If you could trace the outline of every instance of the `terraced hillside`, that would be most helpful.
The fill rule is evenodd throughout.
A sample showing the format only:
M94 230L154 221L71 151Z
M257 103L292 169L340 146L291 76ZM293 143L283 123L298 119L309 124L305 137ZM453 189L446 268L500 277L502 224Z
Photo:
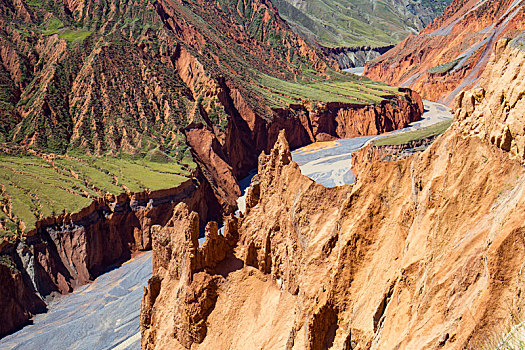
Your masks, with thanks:
M126 1L5 0L0 2L0 141L0 182L2 186L1 237L13 237L32 230L38 220L64 212L76 212L107 193L136 192L174 187L187 177L198 176L210 184L225 211L232 211L238 191L237 181L256 165L258 154L275 140L279 128L296 129L295 147L310 142L319 135L339 137L342 132L329 125L324 129L303 118L341 114L343 109L357 110L371 105L380 110L394 100L410 105L406 115L385 123L385 128L395 128L418 116L418 106L409 93L363 78L334 71L319 52L291 30L270 2L256 0Z
M417 33L426 26L450 4L451 0L407 0L385 1L357 0L308 0L304 1L288 0L273 0L280 13L291 25L294 30L310 40L327 47L347 47L366 46L379 47L397 43L411 33Z

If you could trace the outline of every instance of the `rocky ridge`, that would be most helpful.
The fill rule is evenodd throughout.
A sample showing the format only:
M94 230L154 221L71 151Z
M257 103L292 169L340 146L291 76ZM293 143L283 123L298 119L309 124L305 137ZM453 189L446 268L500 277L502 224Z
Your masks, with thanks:
M221 253L211 250L209 243L197 248L193 238L194 215L181 205L174 211L172 228L160 229L153 237L154 252L159 260L154 265L154 274L144 295L141 323L143 349L166 348L197 348L241 349L248 344L253 348L320 349L466 348L482 346L492 332L502 324L515 322L524 306L522 296L525 281L521 272L525 255L524 196L525 172L519 159L521 130L511 128L523 114L519 75L523 73L523 52L504 41L497 44L495 57L484 74L486 91L497 91L496 98L472 99L480 94L466 93L458 100L457 118L452 127L426 150L403 160L388 162L374 160L366 148L353 157L357 174L356 185L327 189L302 175L297 165L291 161L290 149L282 132L270 154L260 156L259 173L248 192L246 213L227 226L224 235L217 234L214 223L209 226L206 240L220 242ZM511 129L511 142L504 142L484 129L489 125ZM484 113L489 106L501 106L510 100L513 108L496 108L494 113ZM515 68L507 75L498 68L503 64ZM214 257L209 265L201 263L209 255ZM499 75L508 81L488 79Z
M513 37L525 28L525 9L523 1L506 0L502 1L491 0L477 1L456 0L419 35L411 35L382 57L367 64L364 75L394 85L410 87L417 91L426 99L436 101L440 100L449 105L453 104L455 96L461 91L474 87L478 82L491 56L494 43L503 37Z

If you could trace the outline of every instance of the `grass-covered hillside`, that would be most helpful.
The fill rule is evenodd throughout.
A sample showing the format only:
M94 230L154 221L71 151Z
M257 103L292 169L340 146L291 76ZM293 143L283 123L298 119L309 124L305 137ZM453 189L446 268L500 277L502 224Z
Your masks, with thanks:
M177 186L187 179L195 165L189 158L176 162L168 156L157 150L152 150L145 158L123 157L90 157L82 155L59 155L18 153L14 152L0 154L0 239L18 236L34 228L37 220L66 212L76 212L89 205L94 198L103 196L107 193L118 194L129 191L139 192L146 190L158 190Z
M444 10L451 0L402 0L398 1L368 0L306 0L302 1L286 0L273 0L280 13L291 25L300 34L327 47L384 46L397 43L402 40L410 33L417 33L427 25Z
M317 50L290 29L271 3L258 0L190 0L181 2L165 0L80 1L50 0L5 0L0 3L0 144L0 179L2 194L0 216L0 234L4 236L17 234L32 229L38 219L64 211L75 212L89 204L93 198L109 193L174 187L196 166L186 139L186 129L200 125L208 127L222 144L236 142L228 137L228 126L232 117L238 115L233 102L242 100L250 110L271 124L275 108L285 108L290 104L303 104L315 107L318 103L341 102L356 104L377 103L396 94L397 89L360 77L336 72ZM223 152L228 163L228 151L225 147Z

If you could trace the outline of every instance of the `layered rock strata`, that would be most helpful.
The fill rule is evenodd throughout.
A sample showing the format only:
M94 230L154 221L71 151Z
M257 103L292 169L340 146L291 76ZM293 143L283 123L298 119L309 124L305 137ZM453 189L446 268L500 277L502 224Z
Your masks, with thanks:
M519 140L524 131L511 128L524 113L520 109L524 94L513 95L520 82L500 84L487 78L501 74L497 67L505 61L517 77L523 73L521 50L507 46L485 73L487 91L499 91L503 102L516 100L509 114L506 108L498 108L487 114L482 112L491 99L470 104L461 98L454 125L425 151L403 160L390 162L378 161L365 149L355 156L357 184L328 189L303 176L291 157L288 145L282 133L269 155L261 155L258 174L248 193L246 214L235 220L223 237L209 228L208 241L220 241L211 266L201 263L211 244L197 248L187 222L194 215L182 207L174 212L172 228L161 229L152 239L158 260L142 302L142 349L181 348L243 349L248 348L283 349L424 349L481 347L501 325L516 322L525 305L522 298L525 282L522 272L525 255L525 170L519 160ZM497 142L484 128L499 123L511 131L511 142ZM475 127L464 130L465 121Z

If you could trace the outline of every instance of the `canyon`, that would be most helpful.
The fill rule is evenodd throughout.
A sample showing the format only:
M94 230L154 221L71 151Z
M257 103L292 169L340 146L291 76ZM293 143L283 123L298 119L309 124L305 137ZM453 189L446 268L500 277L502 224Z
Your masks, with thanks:
M457 95L454 121L450 129L423 152L398 161L382 161L372 144L357 152L352 160L357 179L354 185L327 188L304 176L292 158L285 132L281 132L273 149L259 158L259 170L246 194L246 211L242 216L227 218L223 234L219 233L215 223L207 223L205 244L198 246L198 216L182 204L177 205L168 226L153 229L153 274L144 293L141 315L142 349L253 348L305 349L476 348L488 346L492 335L521 320L523 281L522 270L525 251L524 220L524 181L521 119L524 113L523 80L525 57L522 38L498 41L477 89Z
M133 349L140 345L139 316L141 289L151 275L151 259L136 249L132 255L139 254L140 258L134 258L129 262L97 277L85 287L77 286L70 295L57 296L52 300L46 313L37 315L32 318L32 324L0 340L0 346L16 349L21 347L28 348L38 348L39 342L44 341L54 347L97 348L116 347L120 349L128 348ZM319 170L328 182L322 180L304 170L310 166L310 162L301 165L302 172L325 186L335 186L328 181L334 177L330 170L332 157L326 154L340 154L342 160L339 165L344 172L351 171L348 166L352 159L345 151L347 142L351 143L350 149L356 150L366 141L355 143L361 139L371 140L374 136L361 138L345 139L327 142L321 142L299 149L293 153L293 159L301 164L304 159L327 163L319 166ZM425 100L425 113L420 121L415 122L400 132L423 128L445 118L450 118L450 112L438 105ZM238 182L242 191L248 186L253 175ZM135 227L136 231L148 232L149 227ZM71 312L80 305L85 312L79 313ZM96 323L102 318L106 321L102 324L93 327L89 326ZM161 209L171 214L172 206L166 206ZM76 334L85 334L87 340L79 340ZM245 212L245 207L240 202L238 205L241 212ZM142 233L142 239L151 239L149 234ZM73 332L76 336L63 337L67 332ZM152 220L149 224L154 225L155 216L149 215ZM100 304L100 300L108 301L103 306ZM204 238L199 238L199 245L203 243ZM342 146L331 147L341 143Z
M0 20L6 30L0 33L2 42L0 79L6 93L0 95L0 138L2 152L23 157L27 161L21 167L32 165L26 157L37 151L47 160L59 156L83 156L86 163L95 163L102 157L110 160L98 169L107 174L120 159L140 160L153 157L183 167L186 172L197 164L226 212L233 210L238 192L236 182L256 166L258 153L269 150L281 128L289 130L291 146L298 147L320 138L343 137L401 128L421 115L421 100L411 92L336 71L334 62L325 61L321 52L291 31L270 2L258 1L222 0L210 7L206 1L189 2L173 1L120 2L94 3L88 1L72 2L58 0L51 3L1 2ZM51 214L47 208L52 204L55 212L80 210L84 206L64 204L44 191L17 182L10 176L2 176L4 200L8 202L24 195L26 204L0 213L2 236L20 235L34 228L33 223ZM65 189L76 194L76 201L85 203L109 193L118 195L122 192L118 180L108 179L104 184L94 183L89 171L75 171L81 182ZM349 117L363 120L362 126L348 126ZM92 185L78 190L84 181ZM14 173L25 172L15 166ZM31 193L20 194L20 188ZM337 123L330 119L337 115Z
M337 68L353 60L343 49L328 49L332 56L291 30L272 2L257 0L106 2L5 0L0 5L0 83L4 89L0 95L0 201L0 307L2 317L0 346L36 348L48 339L47 346L85 348L109 347L153 349L388 349L481 348L499 345L510 326L517 330L523 318L523 263L525 255L524 196L525 133L523 128L525 63L524 2L517 0L456 0L419 35L413 35L365 67L366 78L344 73ZM48 199L45 187L25 188L31 213L22 212L19 179L27 176L31 167L47 172L41 183L47 185L56 174L59 189L82 200L75 205L42 210ZM419 130L446 117L438 113L428 120L423 113L449 112L433 102L421 100L426 98L453 106L454 119L447 131L399 144L380 143L407 127ZM155 191L142 183L125 182L125 170L143 176L167 173L172 177L155 177ZM70 332L84 333L85 342L72 336L67 344L59 338ZM60 165L67 161L84 165L82 171ZM397 89L369 78L404 86ZM6 163L16 169L8 176ZM35 324L9 335L34 320Z
M0 127L2 155L15 165L12 176L2 164L2 194L0 262L2 317L8 320L0 326L0 335L9 334L27 323L58 295L69 293L144 250L151 249L151 227L168 223L175 206L181 201L198 214L202 225L209 219L218 220L235 211L240 190L238 182L256 166L259 152L270 150L281 129L287 130L290 145L295 148L317 141L382 133L403 127L420 118L424 106L418 94L409 89L398 89L363 78L337 72L320 52L291 31L270 2L251 0L240 18L231 5L238 2L226 0L213 6L205 6L206 2L187 3L178 1L93 3L88 1L39 3L5 1L1 3L0 21L7 30L0 32L2 44L0 77L6 93L1 95ZM123 183L122 159L140 167L130 171L142 173L141 162L147 161L145 176L165 172L164 164L181 165L181 174L193 178L176 187L152 190L136 184L132 190ZM39 178L30 177L31 183L17 181L27 175L30 167L46 171L48 176L42 184L55 184L51 189L41 187ZM85 207L49 195L57 189L91 204ZM62 167L60 163L65 161L83 165L82 169ZM54 176L62 180L65 172L69 177L56 185Z

